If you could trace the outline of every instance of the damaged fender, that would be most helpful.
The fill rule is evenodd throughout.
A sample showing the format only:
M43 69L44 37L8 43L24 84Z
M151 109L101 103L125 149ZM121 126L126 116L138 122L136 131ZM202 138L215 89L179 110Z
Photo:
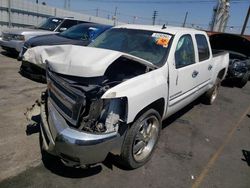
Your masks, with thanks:
M168 96L166 94L168 90L167 79L167 69L158 69L138 76L130 79L110 89L103 94L102 99L123 98L127 98L127 123L133 122L137 114L143 109L152 103L162 98L166 101ZM164 113L166 109L166 104L164 107Z

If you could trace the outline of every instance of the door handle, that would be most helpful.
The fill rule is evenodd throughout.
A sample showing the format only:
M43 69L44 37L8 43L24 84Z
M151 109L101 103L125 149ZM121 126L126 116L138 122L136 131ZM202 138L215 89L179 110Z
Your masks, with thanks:
M195 78L199 73L199 72L195 70L194 72L193 70L192 77Z
M209 65L208 68L209 72L213 67L212 65Z

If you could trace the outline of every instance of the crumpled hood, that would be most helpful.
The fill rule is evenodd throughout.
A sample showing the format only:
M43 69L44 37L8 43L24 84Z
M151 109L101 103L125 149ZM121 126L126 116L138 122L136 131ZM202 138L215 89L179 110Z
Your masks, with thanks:
M105 75L104 74L109 65L111 64L117 59L122 56L136 61L147 66L154 68L155 66L149 62L140 58L131 55L116 51L104 49L89 47L78 46L72 45L60 45L56 46L40 46L28 49L24 56L23 61L27 61L36 64L44 69L47 62L51 68L56 72L62 74L75 76L94 77Z
M26 41L24 45L29 48L30 47L42 46L49 45L63 45L70 44L75 45L86 46L91 42L89 41L85 41L78 39L72 39L61 36L57 34L51 34L47 35L37 36L32 38L27 41Z

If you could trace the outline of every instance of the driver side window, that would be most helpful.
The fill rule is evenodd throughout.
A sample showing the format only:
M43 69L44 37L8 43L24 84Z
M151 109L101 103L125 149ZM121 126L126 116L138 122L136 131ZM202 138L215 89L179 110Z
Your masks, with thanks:
M179 40L176 48L175 55L175 64L177 69L183 67L190 65L195 63L195 55L193 43L191 35L183 35Z

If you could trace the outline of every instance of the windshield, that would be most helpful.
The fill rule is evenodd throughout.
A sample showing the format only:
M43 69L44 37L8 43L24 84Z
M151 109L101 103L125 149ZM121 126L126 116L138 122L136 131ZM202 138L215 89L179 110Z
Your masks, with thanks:
M105 32L92 43L88 46L114 50L130 54L146 60L158 66L162 65L167 54L168 53L169 45L172 35L165 33L150 31L130 29L119 28L117 29L112 29Z
M51 31L54 31L58 25L62 22L63 19L55 18L49 18L47 19L39 25L36 27L39 29L47 30Z
M85 40L83 41L88 40L93 39L93 38L96 32L97 34L99 30L100 29L96 27L92 27L85 25L76 25L61 33L59 35L67 38L81 40Z

